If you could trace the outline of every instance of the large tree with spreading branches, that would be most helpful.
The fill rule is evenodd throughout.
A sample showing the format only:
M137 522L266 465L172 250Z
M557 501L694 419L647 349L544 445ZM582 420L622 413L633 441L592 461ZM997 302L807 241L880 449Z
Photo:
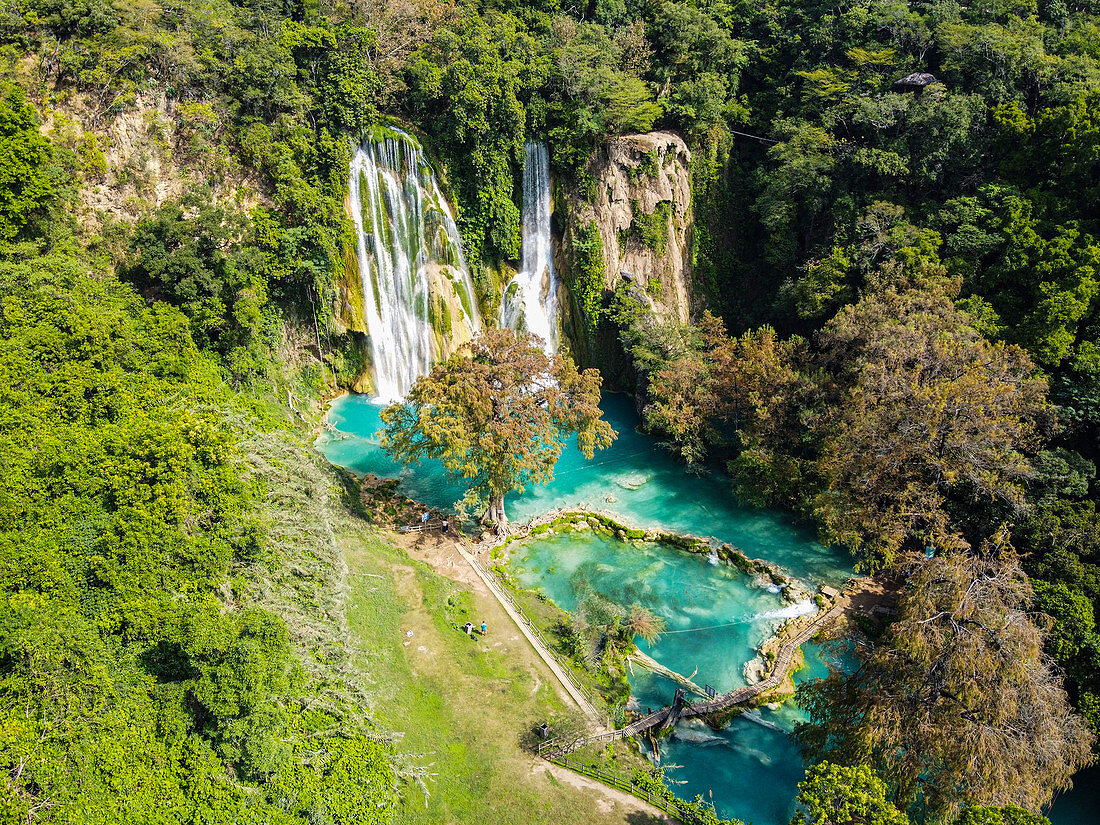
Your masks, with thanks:
M503 329L489 329L416 381L407 398L383 410L382 447L396 459L411 464L427 458L438 459L453 475L470 480L470 494L488 503L482 521L493 524L499 534L508 531L504 500L506 493L523 490L529 483L548 483L569 435L576 435L578 448L590 459L596 449L606 448L616 435L599 408L601 378L597 369L578 370L569 356L561 353L546 355L536 337Z
M923 823L951 822L965 805L1013 805L1034 811L1049 803L1054 791L1068 787L1072 773L1091 761L1092 733L1070 707L1059 676L1043 648L1044 630L1030 612L1032 592L1004 530L976 550L950 552L929 560L918 554L896 568L907 577L899 604L900 616L873 646L859 642L847 648L859 665L849 676L838 672L799 688L798 701L808 711L811 722L797 730L809 757L850 765L869 764L888 782L893 800Z

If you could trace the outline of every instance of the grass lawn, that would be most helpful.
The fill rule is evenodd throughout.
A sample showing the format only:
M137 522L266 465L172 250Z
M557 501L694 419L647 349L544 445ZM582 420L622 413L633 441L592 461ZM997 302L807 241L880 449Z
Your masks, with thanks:
M372 677L376 723L388 730L404 734L395 746L412 768L426 769L427 799L412 781L405 786L400 822L487 825L622 823L649 825L666 820L645 812L640 805L560 769L551 769L520 748L520 740L536 723L578 715L559 695L551 676L493 598L437 574L365 526L339 537L349 566L348 618L362 669ZM467 621L488 623L488 636L471 639L455 627Z

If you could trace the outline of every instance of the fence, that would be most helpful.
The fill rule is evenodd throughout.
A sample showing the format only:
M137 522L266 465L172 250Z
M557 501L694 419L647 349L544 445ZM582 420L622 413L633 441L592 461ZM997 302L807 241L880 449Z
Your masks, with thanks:
M471 555L467 560L481 572L489 585L500 599L505 600L522 619L530 632L535 636L549 655L553 657L570 683L588 702L597 713L599 707L591 691L581 684L572 673L572 665L552 647L544 635L523 609L512 596L508 588L493 569L487 570Z
M707 825L715 820L699 816L692 808L695 803L689 803L679 799L654 793L647 788L604 771L597 767L587 765L576 760L571 760L566 755L547 760L553 763L623 791L663 811L686 825ZM613 733L622 733L620 730Z

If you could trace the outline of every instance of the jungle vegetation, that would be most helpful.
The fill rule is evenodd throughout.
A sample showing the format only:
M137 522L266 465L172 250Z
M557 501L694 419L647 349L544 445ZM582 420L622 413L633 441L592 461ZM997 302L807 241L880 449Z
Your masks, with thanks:
M257 583L295 551L266 502L293 460L269 454L295 427L272 411L271 386L284 406L355 378L359 356L331 318L349 225L342 208L351 146L387 117L417 130L441 163L476 281L519 252L518 174L526 138L548 141L555 171L586 189L586 162L610 135L659 128L680 132L693 150L694 284L712 310L692 325L658 325L625 295L600 294L597 255L583 266L585 329L613 330L630 356L650 427L692 464L725 463L744 499L792 508L872 570L914 571L896 626L865 654L860 680L829 679L807 699L815 723L806 746L832 768L812 769L805 792L808 817L832 794L847 794L876 821L898 822L888 803L916 821L1024 822L1084 758L1090 734L1100 726L1100 517L1096 510L1100 423L1100 7L1090 0L993 0L986 2L639 0L462 0L13 0L0 9L0 416L0 743L3 809L22 821L112 821L110 801L125 796L133 821L387 821L395 806L393 760L341 677L311 669L318 661ZM150 157L170 158L189 177L173 194L108 204L87 220L92 191L152 188L148 162L114 165L118 123L146 122ZM928 763L895 764L899 755L950 716L965 744ZM977 667L972 694L960 698L929 678L928 664ZM1022 720L989 698L997 690L1044 703L1037 717ZM1029 744L1054 725L1063 732L1037 767ZM973 584L997 597L978 611L965 596ZM967 630L1008 622L996 645ZM999 761L1032 775L1008 788Z

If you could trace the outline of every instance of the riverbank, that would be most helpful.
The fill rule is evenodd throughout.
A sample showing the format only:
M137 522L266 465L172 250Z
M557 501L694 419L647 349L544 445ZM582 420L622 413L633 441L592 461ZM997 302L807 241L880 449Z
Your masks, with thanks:
M432 558L440 568L418 561L392 540L397 537L363 526L337 536L348 564L347 615L359 665L372 678L371 699L381 734L394 737L406 779L400 822L412 825L447 822L457 825L525 825L533 821L559 822L568 825L653 825L669 821L661 812L620 792L546 764L521 746L525 732L548 719L562 725L576 716L554 679L493 599L456 565L450 566L441 545L421 546L417 554ZM469 636L460 628L467 621L488 623L488 634Z
M514 521L547 520L547 513L578 512L569 535L559 536L553 525L530 541L545 543L540 568L568 590L581 553L589 558L582 576L611 577L620 606L640 601L651 608L675 604L666 644L650 651L655 658L686 674L701 666L699 684L709 683L721 692L743 684L742 666L783 619L814 610L811 587L796 595L788 579L840 586L852 573L844 554L819 545L808 530L781 514L739 506L720 471L703 478L686 470L649 438L633 429L636 414L625 398L605 398L605 413L621 437L593 462L566 448L550 485L533 487L508 502ZM792 712L785 707L754 722L744 721L757 713L744 714L717 736L704 735L691 724L679 727L667 747L678 750L674 781L688 780L687 798L713 790L715 804L724 807L724 814L767 825L785 825L802 773L801 759L783 731L790 729ZM336 401L329 415L339 432L323 434L317 445L331 461L359 475L401 478L378 502L391 509L385 519L395 527L415 523L422 513L417 502L425 502L444 514L463 492L439 467L427 461L413 472L390 462L377 443L378 409L362 399L350 397ZM459 554L430 532L393 535L415 557L434 565L443 575L461 579L470 575ZM628 677L639 707L660 707L671 699L667 681L647 674ZM577 600L566 591L546 595L572 611ZM624 685L600 686L620 708ZM687 552L675 552L647 539L663 535ZM491 550L478 546L481 564L492 568ZM772 790L763 796L753 792L763 781ZM707 740L700 746L691 744L698 735ZM820 672L817 652L811 667ZM559 564L568 564L568 570L552 571Z
M808 586L793 579L778 566L761 559L749 559L737 549L701 537L634 528L617 521L605 513L582 510L559 510L515 527L508 536L482 535L477 542L463 536L444 535L436 531L394 532L391 537L413 557L430 565L440 574L468 585L482 585L489 591L489 583L480 581L477 571L462 559L466 552L486 571L506 560L503 553L510 544L536 536L581 530L602 530L624 541L660 542L690 553L711 554L745 573L766 576L790 604L810 597ZM801 666L801 652L796 644L777 681L773 678L780 654L796 637L801 644L819 633L830 633L834 627L864 621L874 616L891 614L896 598L896 589L880 578L865 577L850 579L839 591L827 586L815 595L818 611L789 617L758 648L756 658L745 664L746 677L750 685L767 680L776 682L745 707L782 702L795 694L793 675ZM626 658L685 687L700 697L707 694L689 678L670 669L638 650ZM570 686L559 679L567 696ZM821 621L826 612L830 622Z

